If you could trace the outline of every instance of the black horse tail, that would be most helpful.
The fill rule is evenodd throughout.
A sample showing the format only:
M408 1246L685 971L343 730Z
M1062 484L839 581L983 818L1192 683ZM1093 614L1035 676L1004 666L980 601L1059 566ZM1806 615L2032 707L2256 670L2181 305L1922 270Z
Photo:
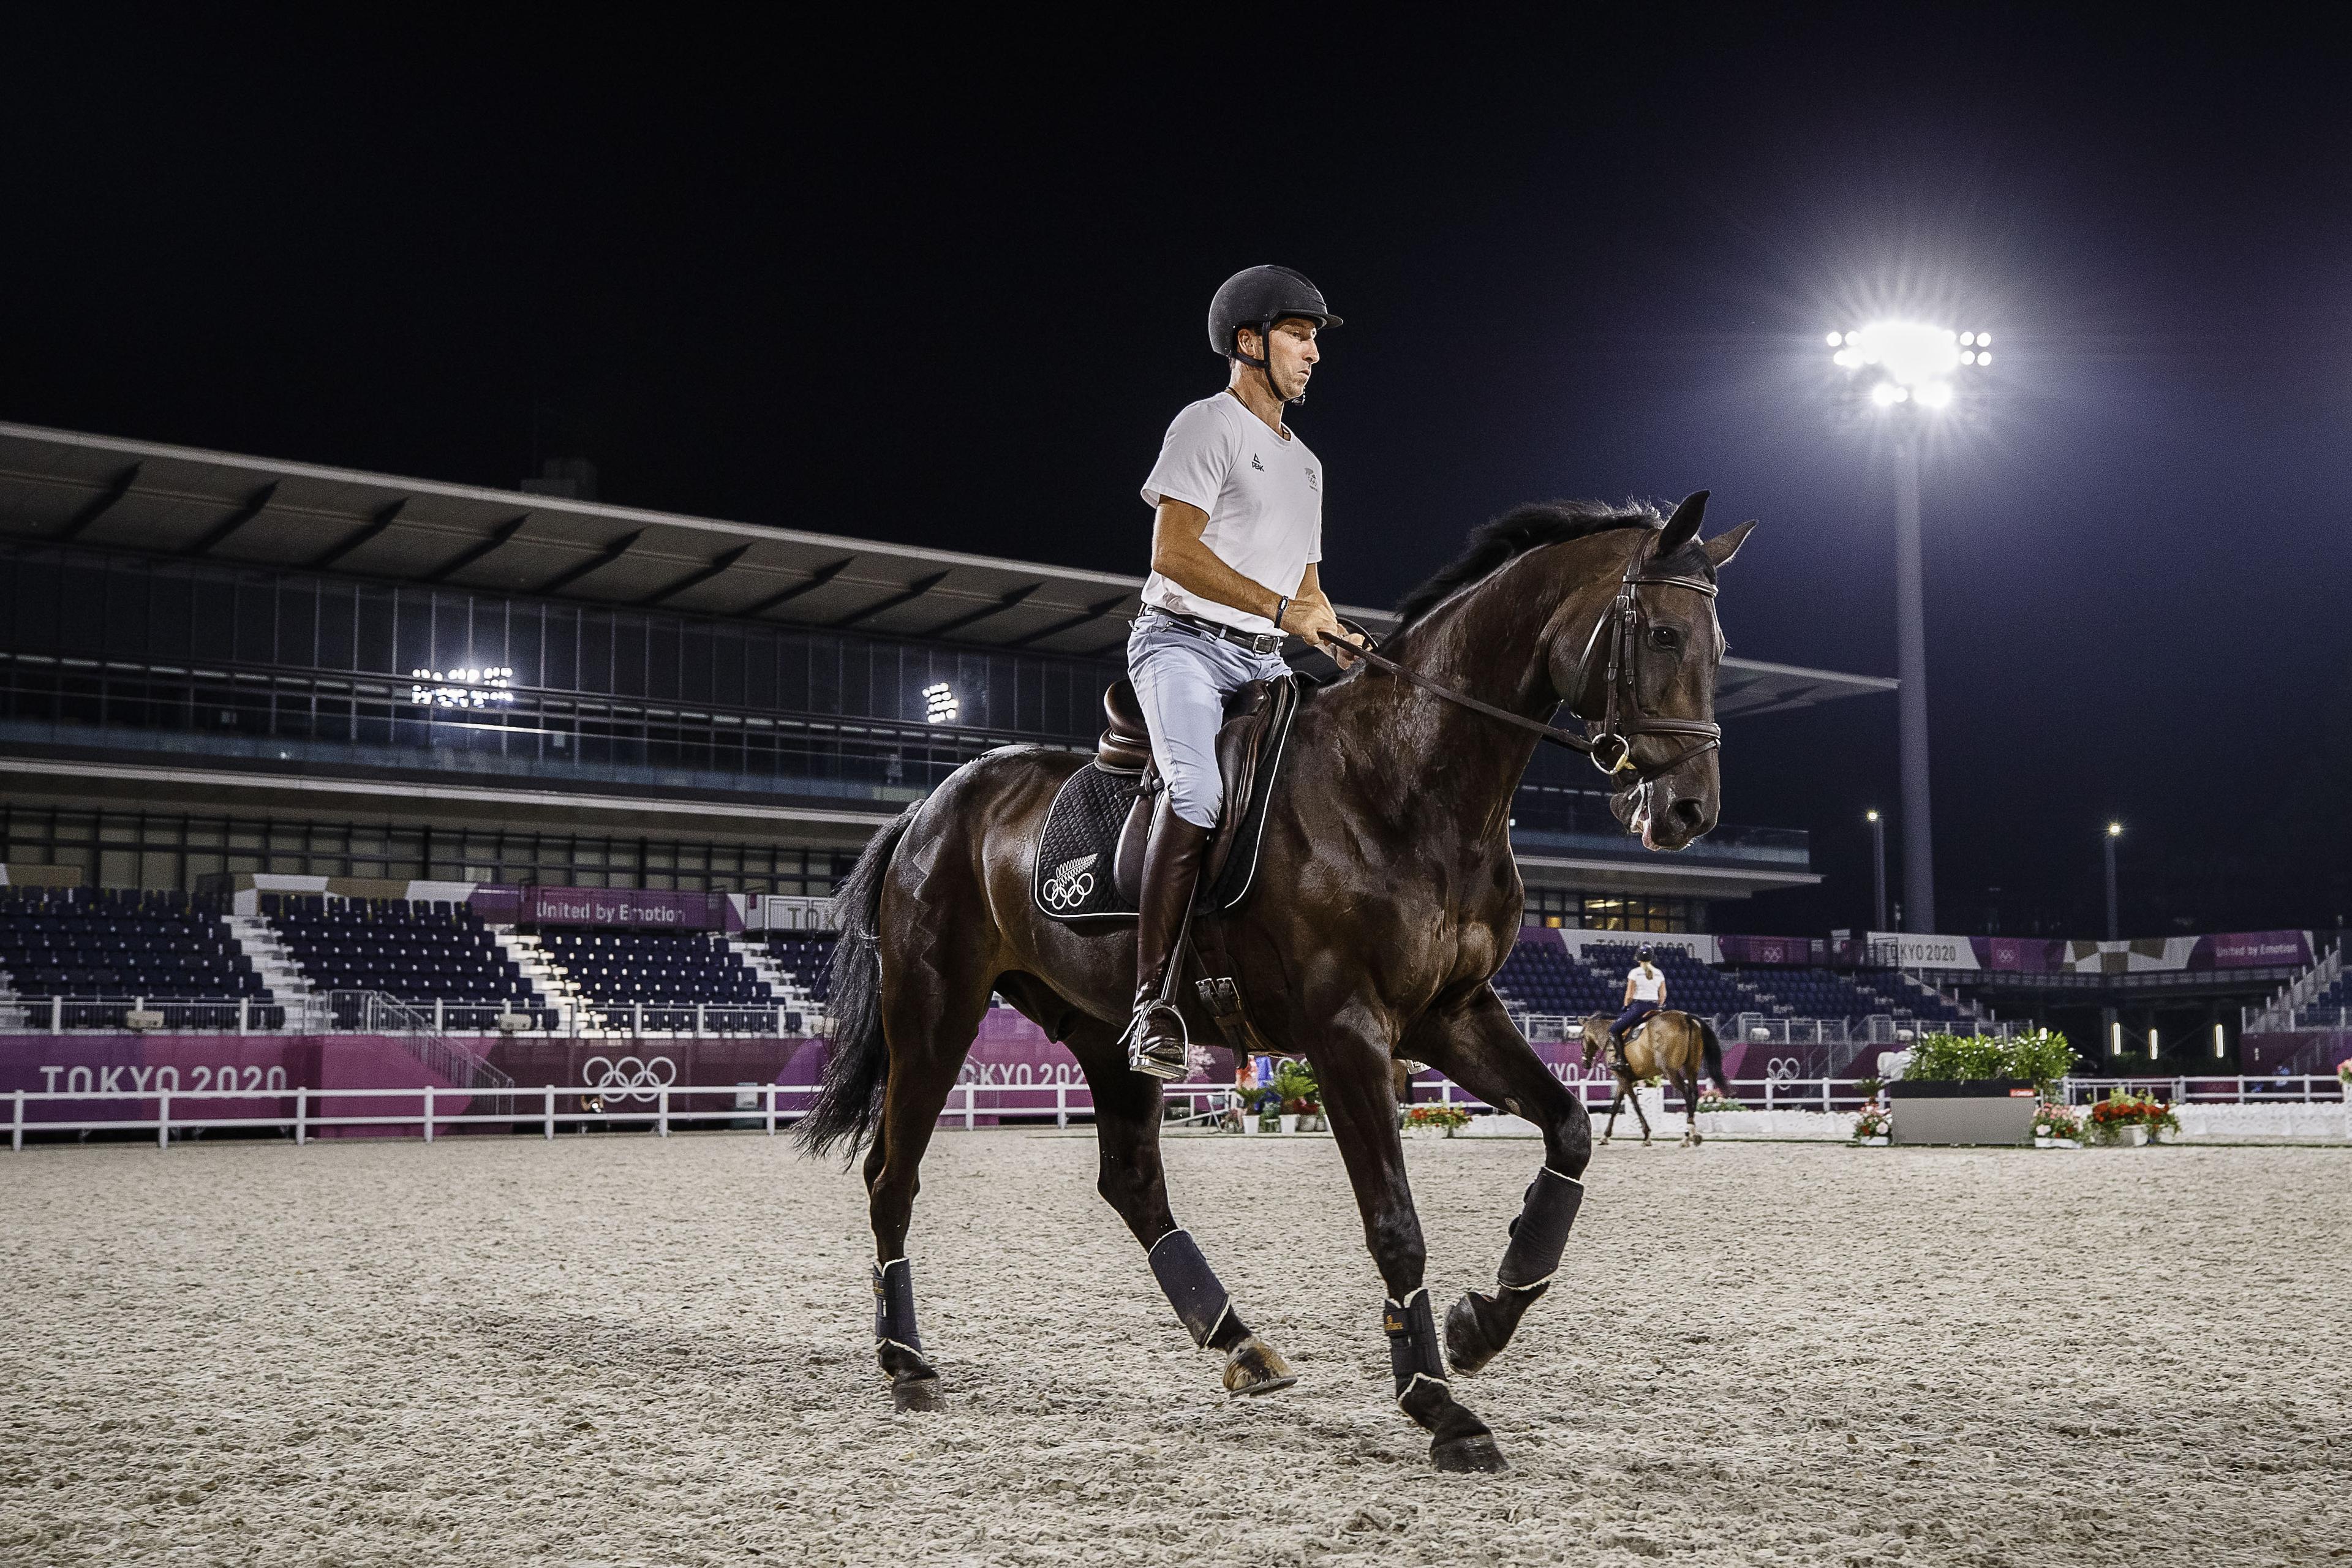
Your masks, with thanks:
M866 1142L880 1117L887 1084L888 1055L883 1025L877 931L882 888L888 865L923 803L919 801L872 838L851 872L835 890L834 907L842 930L830 962L828 999L833 1032L815 1102L794 1130L804 1151L820 1155L845 1141L851 1153Z
M1732 1091L1725 1074L1720 1039L1711 1021L1704 1016L1696 1019L1701 1032L1704 1060L1707 1074L1719 1093L1726 1099L1732 1098Z

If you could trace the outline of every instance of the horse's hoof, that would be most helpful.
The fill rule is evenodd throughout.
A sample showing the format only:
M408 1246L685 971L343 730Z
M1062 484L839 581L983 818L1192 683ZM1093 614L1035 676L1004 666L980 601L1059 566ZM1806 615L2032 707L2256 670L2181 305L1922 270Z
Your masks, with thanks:
M1497 1354L1502 1347L1494 1343L1485 1331L1473 1293L1466 1292L1447 1311L1444 1326L1446 1360L1456 1373L1469 1374L1478 1372Z
M1296 1384L1297 1376L1276 1350L1257 1336L1252 1334L1233 1349L1223 1375L1223 1384L1231 1397L1271 1394Z
M1611 1135L1604 1133L1598 1142L1602 1145L1608 1145L1612 1141Z
M900 1412L927 1412L940 1410L943 1402L938 1376L894 1380L891 1389L894 1409Z
M1441 1438L1433 1442L1431 1452L1433 1464L1439 1471L1453 1473L1496 1473L1508 1470L1510 1467L1489 1432L1479 1432L1452 1438Z

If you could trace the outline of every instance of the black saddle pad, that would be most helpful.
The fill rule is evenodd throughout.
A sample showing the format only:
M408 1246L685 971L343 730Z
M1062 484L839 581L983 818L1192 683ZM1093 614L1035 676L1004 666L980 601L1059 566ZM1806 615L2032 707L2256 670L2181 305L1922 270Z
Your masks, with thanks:
M1057 792L1038 842L1033 875L1033 896L1039 910L1060 920L1134 918L1137 911L1118 897L1111 869L1118 838L1140 787L1142 773L1111 772L1091 763L1074 773Z
M1092 762L1073 773L1057 791L1037 844L1033 870L1033 900L1041 912L1065 921L1133 920L1139 911L1118 890L1112 869L1120 835L1142 783L1142 773L1108 771ZM1256 884L1259 852L1273 792L1277 787L1295 706L1265 739L1259 750L1256 779L1247 811L1215 885L1202 892L1201 911L1220 914L1240 906Z

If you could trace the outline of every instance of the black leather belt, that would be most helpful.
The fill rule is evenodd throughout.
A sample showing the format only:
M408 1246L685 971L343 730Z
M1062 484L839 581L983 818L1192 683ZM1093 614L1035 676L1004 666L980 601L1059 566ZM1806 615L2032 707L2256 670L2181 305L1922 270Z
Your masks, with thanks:
M1278 632L1253 634L1202 618L1170 611L1159 606L1148 606L1148 613L1159 616L1175 626L1201 636L1225 642L1260 655L1279 653L1287 635Z

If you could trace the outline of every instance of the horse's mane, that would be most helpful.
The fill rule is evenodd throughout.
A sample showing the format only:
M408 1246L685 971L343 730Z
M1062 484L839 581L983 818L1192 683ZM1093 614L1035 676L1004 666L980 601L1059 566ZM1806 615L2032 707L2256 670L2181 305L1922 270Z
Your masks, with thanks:
M1589 537L1601 532L1625 528L1660 529L1664 521L1654 507L1630 501L1621 507L1595 500L1559 500L1521 505L1472 530L1465 552L1402 600L1396 608L1400 634L1459 590L1492 574L1517 557L1541 546Z

